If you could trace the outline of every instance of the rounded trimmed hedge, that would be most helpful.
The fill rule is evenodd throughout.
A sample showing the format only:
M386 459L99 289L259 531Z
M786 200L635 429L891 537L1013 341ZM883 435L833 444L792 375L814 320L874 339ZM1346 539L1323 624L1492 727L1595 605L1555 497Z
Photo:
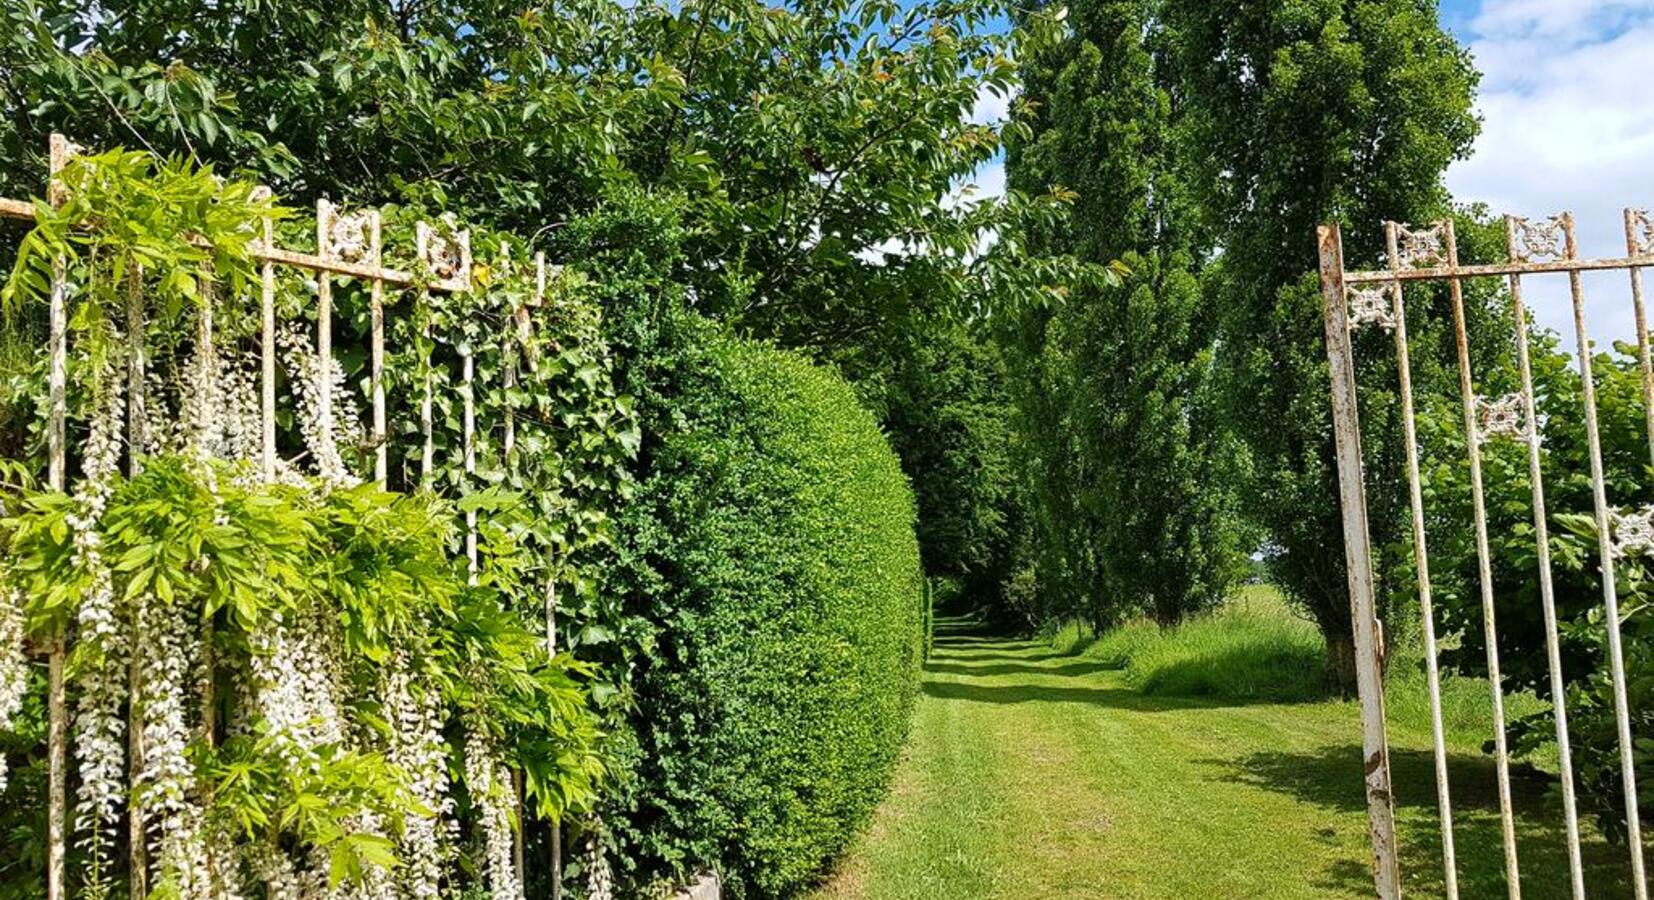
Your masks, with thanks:
M876 422L839 375L794 356L690 321L666 370L657 374L668 423L648 452L649 475L624 522L632 572L645 574L646 616L658 625L658 646L638 677L635 722L641 759L627 822L612 823L636 842L638 873L720 870L730 896L782 897L806 886L850 842L881 798L907 727L920 668L923 590L912 493L895 456Z

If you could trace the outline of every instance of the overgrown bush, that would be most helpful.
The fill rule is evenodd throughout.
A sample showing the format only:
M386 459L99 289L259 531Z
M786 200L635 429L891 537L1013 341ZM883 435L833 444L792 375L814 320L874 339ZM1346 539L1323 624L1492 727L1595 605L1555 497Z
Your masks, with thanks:
M654 410L672 429L646 428L648 478L622 524L629 589L660 628L657 651L639 674L635 723L642 753L632 792L610 824L638 882L709 866L721 870L732 896L787 896L808 883L827 860L845 847L881 796L908 721L919 665L923 592L912 495L886 439L841 377L787 353L731 337L690 316L675 316L669 327L673 352L656 357Z

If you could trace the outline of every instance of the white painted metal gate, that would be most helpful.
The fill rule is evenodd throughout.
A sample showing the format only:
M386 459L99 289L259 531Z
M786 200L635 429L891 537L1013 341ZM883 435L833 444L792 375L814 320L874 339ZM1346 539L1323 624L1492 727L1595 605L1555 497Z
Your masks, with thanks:
M1489 438L1506 437L1526 444L1549 679L1573 898L1585 898L1573 761L1571 757L1541 462L1543 422L1538 421L1528 341L1529 314L1522 293L1524 276L1559 273L1568 275L1591 475L1597 556L1608 639L1607 658L1600 663L1611 675L1628 833L1628 854L1637 900L1647 900L1619 602L1615 588L1616 529L1623 521L1606 489L1582 272L1621 269L1629 274L1639 348L1650 451L1654 456L1654 385L1640 269L1654 266L1654 221L1647 212L1625 211L1626 257L1605 259L1579 259L1573 217L1567 213L1544 220L1506 218L1507 261L1489 265L1461 265L1452 221L1419 228L1386 224L1388 268L1377 271L1346 271L1338 225L1321 226L1318 237L1325 326L1362 718L1365 782L1377 893L1382 898L1400 898L1401 884L1383 693L1383 648L1376 608L1372 544L1369 536L1351 329L1380 328L1393 333L1412 525L1411 533L1430 703L1446 895L1459 897L1434 622L1405 303L1408 285L1446 283L1451 304L1479 574L1480 603L1495 726L1493 739L1509 897L1520 897L1516 833L1512 807L1481 447ZM1463 283L1474 278L1506 278L1521 390L1504 398L1478 395L1467 338Z

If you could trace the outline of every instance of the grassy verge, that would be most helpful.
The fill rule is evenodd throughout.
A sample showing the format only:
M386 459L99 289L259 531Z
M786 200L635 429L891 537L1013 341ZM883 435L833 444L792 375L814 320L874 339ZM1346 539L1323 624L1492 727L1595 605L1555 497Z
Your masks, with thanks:
M1156 900L1196 896L1317 900L1372 897L1358 706L1340 698L1279 701L1172 694L1166 670L1208 672L1207 686L1279 691L1283 680L1256 665L1225 661L1236 646L1297 647L1304 624L1276 606L1280 635L1254 620L1276 601L1261 593L1207 619L1165 632L1134 626L1103 641L1076 631L1047 640L1007 640L941 619L911 737L890 796L857 848L816 896L818 900ZM1491 759L1479 749L1489 733L1486 684L1451 678L1444 687L1460 889L1464 898L1505 896L1499 807ZM1443 882L1433 759L1422 679L1399 671L1392 676L1391 748L1398 831L1407 897L1441 897ZM1524 768L1512 781L1524 898L1569 897L1562 821L1547 778ZM1593 898L1630 897L1627 857L1585 822L1584 851L1588 892ZM1245 620L1232 639L1212 632L1237 617Z
M1247 586L1220 609L1164 630L1151 621L1136 620L1098 636L1079 623L1067 623L1045 636L1056 650L1121 670L1128 685L1147 695L1292 702L1332 699L1325 677L1325 644L1316 627L1290 607L1277 589L1266 585ZM1440 682L1444 731L1449 743L1477 746L1492 733L1490 690L1486 680L1446 674ZM1420 649L1409 646L1394 647L1387 680L1387 716L1394 727L1429 734L1430 727L1428 692ZM1531 694L1506 695L1506 716L1511 721L1544 709L1545 703ZM1529 761L1545 769L1544 752Z
M1268 587L1249 587L1218 612L1194 617L1175 627L1163 629L1149 621L1137 620L1098 636L1087 636L1083 628L1072 624L1059 629L1050 640L1059 649L1124 671L1127 684L1148 695L1291 701L1325 697L1323 643L1313 625L1291 614L1278 593Z

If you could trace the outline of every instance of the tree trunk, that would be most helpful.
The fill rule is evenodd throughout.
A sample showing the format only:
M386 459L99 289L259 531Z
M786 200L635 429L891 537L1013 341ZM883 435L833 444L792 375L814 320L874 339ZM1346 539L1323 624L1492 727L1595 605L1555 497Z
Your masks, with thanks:
M1347 698L1355 695L1357 686L1356 665L1356 652L1352 635L1346 632L1326 634L1326 672L1329 685L1342 696Z

